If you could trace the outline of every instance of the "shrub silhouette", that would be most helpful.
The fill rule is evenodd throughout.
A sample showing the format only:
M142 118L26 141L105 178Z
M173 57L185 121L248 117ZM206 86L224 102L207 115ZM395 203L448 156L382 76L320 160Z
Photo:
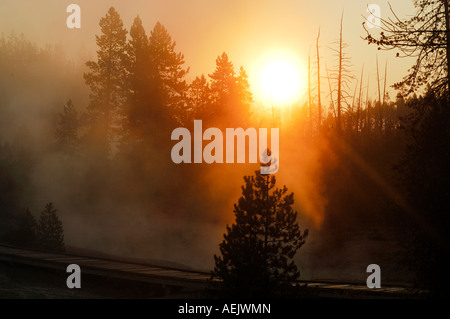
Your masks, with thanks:
M57 215L57 210L54 208L53 203L47 203L44 209L41 213L38 223L38 227L37 232L39 244L39 248L46 250L59 251L65 251L63 228L62 222L60 220Z

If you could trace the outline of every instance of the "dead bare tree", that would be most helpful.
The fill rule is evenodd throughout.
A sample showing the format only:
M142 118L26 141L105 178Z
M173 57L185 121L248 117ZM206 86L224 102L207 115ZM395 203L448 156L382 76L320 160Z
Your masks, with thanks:
M329 87L330 95L329 93L332 109L334 116L335 119L337 119L337 116L334 104L333 93L332 87L331 84L331 78L329 74L328 67L327 69L327 64L325 63L326 70L328 83Z
M353 127L354 110L356 94L358 87L358 82L356 82L355 85L354 93L353 93L351 106L350 108L350 112L349 129L352 130L353 130L354 125Z
M321 80L320 75L320 63L319 44L320 33L320 29L319 27L318 35L316 41L316 45L317 65L317 87L318 107L318 124L320 128L320 126L322 122L322 114L321 97L321 93L320 84Z
M312 134L313 129L312 124L312 107L311 88L311 62L310 60L311 56L309 53L308 58L308 101L309 113L309 117L310 133Z
M343 40L343 19L344 15L343 12L341 16L340 29L340 34L338 42L338 49L332 49L335 53L338 59L337 70L332 74L332 78L337 82L337 97L336 101L337 109L337 129L339 132L342 131L342 112L344 105L348 106L346 99L350 96L347 90L349 89L349 81L353 78L350 72L350 59L344 51L347 45Z
M360 81L360 87L359 91L358 106L357 112L356 127L356 131L359 132L359 128L360 114L361 108L362 90L362 84L364 69L364 64L362 67Z
M413 17L402 20L397 16L389 3L393 18L383 19L380 18L381 28L378 35L371 34L367 29L363 21L363 26L368 35L364 39L370 44L376 44L379 50L397 50L397 57L415 57L416 61L402 81L394 84L394 88L398 89L402 89L404 94L408 94L412 93L418 89L430 85L430 90L441 94L449 91L450 75L450 28L449 5L448 0L418 0L414 1L417 11Z
M383 93L383 98L381 106L383 108L385 108L386 92L387 74L387 61L386 59L385 68L384 84ZM385 116L384 123L384 128L386 132L387 127L386 123L387 121L386 114Z
M370 74L369 73L368 78L366 93L366 100L365 119L365 123L364 127L366 130L370 130L370 126L371 126L369 119L370 119L369 108L369 102L368 98L369 94L370 76Z
M379 110L379 114L378 125L380 136L382 132L382 106L380 84L379 69L378 58L378 54L376 57L377 79L378 92Z

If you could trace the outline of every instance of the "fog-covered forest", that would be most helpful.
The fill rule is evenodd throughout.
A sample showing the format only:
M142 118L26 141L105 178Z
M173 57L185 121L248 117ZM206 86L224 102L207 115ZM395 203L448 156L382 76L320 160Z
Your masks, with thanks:
M163 24L144 25L138 15L132 25L124 25L119 13L112 6L99 22L101 32L91 38L97 49L96 56L81 66L71 61L62 46L39 46L25 35L2 33L0 40L0 237L3 243L24 246L30 245L26 220L30 214L37 220L48 203L52 203L63 226L66 250L77 247L119 256L170 262L197 269L212 270L226 227L234 222L233 206L241 196L244 179L260 168L259 164L174 164L170 156L172 147L171 132L178 127L187 127L192 133L194 120L203 120L203 128L280 127L280 170L275 174L278 188L284 185L294 194L293 205L301 229L309 229L309 235L294 259L300 270L300 279L328 279L365 282L367 265L377 263L382 266L384 279L388 283L442 287L433 275L442 273L443 267L433 261L448 253L449 141L448 85L444 37L433 40L442 43L441 51L426 52L426 45L422 44L418 65L396 87L396 96L387 94L386 89L393 84L385 81L390 67L383 61L376 61L376 75L348 68L352 56L339 41L331 46L339 58L335 61L320 61L320 52L310 53L307 98L286 106L263 107L255 98L244 66L234 65L225 51L209 58L217 64L208 74L190 74L189 64ZM405 39L389 38L388 31L377 38L368 31L364 41L384 49L401 49ZM443 9L429 4L430 15ZM369 94L369 86L378 88L376 97Z

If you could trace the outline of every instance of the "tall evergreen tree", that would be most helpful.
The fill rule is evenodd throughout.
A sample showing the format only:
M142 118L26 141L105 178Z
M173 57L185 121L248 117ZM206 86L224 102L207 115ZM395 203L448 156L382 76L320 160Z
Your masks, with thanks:
M193 81L189 86L188 93L188 106L193 109L190 110L192 119L203 120L205 123L210 121L212 115L210 90L209 84L205 76L202 73L201 77L196 77Z
M93 61L85 63L90 70L90 72L84 74L85 81L91 90L88 112L90 123L89 140L97 147L102 146L107 148L106 151L108 154L111 141L113 140L117 128L121 123L122 117L121 112L127 100L128 80L127 70L128 58L126 50L126 42L127 31L123 26L123 22L115 9L111 7L106 16L101 19L99 24L101 28L101 36L96 35L96 42L98 47L97 56L97 62Z
M136 123L142 120L140 109L143 105L148 103L148 95L150 79L150 51L148 38L139 16L137 16L134 21L130 29L130 39L128 43L127 50L129 57L129 66L128 64L130 89L129 103L131 111L129 115L131 124L136 126Z
M70 98L64 106L63 114L59 114L59 121L57 125L56 133L56 137L59 148L65 152L69 154L75 154L79 147L80 140L79 137L80 124L80 119L78 114Z
M65 250L63 225L57 215L57 211L54 207L52 202L45 205L45 209L41 212L38 224L37 235L38 233L39 246L43 249L48 250L59 251L63 251Z
M229 60L228 55L224 52L221 56L217 57L216 62L216 67L215 71L208 76L211 78L211 88L213 103L213 111L216 117L221 117L229 112L227 112L226 108L231 106L229 105L233 97L236 93L236 84L235 73L233 63Z
M249 116L249 112L250 105L253 101L251 93L249 89L248 77L245 71L241 66L239 75L236 74L233 64L229 59L225 52L216 59L216 70L210 75L211 81L212 112L216 119L221 121L225 126L230 125L234 126L247 124Z
M164 104L168 109L169 115L181 122L185 111L186 105L185 97L188 86L185 80L185 76L189 72L189 68L184 69L184 54L175 52L176 43L171 37L166 28L159 22L157 22L150 34L149 41L150 55L151 61L158 73L159 86L163 95Z
M238 297L264 297L275 296L289 291L300 275L293 258L299 248L303 245L308 234L308 229L302 233L297 222L297 214L292 207L294 202L293 193L287 194L286 185L281 189L275 189L276 177L272 175L263 175L257 170L255 176L244 176L245 184L242 188L242 195L234 209L235 217L235 223L231 227L227 226L227 232L220 246L221 256L214 256L215 266L212 276L213 283L218 280L219 287L227 296Z
M143 141L144 137L150 134L145 130L151 130L155 131L155 124L161 116L161 107L160 98L158 98L158 72L150 57L150 44L141 20L137 15L130 30L130 39L127 46L128 60L129 84L128 108L125 115L127 119L124 129L124 134L127 138L129 143L133 141Z
M240 116L244 118L249 118L251 114L250 108L252 103L254 102L252 93L250 90L250 85L248 81L248 76L243 66L241 66L239 70L239 74L237 78L237 83L240 106Z

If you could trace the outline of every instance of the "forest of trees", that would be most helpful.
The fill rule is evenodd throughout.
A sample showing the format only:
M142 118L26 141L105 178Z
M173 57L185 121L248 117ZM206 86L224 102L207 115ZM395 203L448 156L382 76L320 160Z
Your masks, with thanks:
M323 222L318 228L310 228L309 236L319 236L323 252L337 249L353 233L368 230L382 238L386 230L393 230L396 240L405 247L406 256L395 256L400 264L408 265L417 276L413 282L439 295L447 294L444 258L449 256L449 225L450 158L449 68L450 47L448 1L419 0L415 2L418 15L406 21L382 20L383 31L378 35L368 32L364 42L417 59L402 82L394 84L399 93L393 98L386 93L388 65L379 65L376 59L377 77L366 80L363 66L359 75L351 74L341 23L338 41L334 48L339 64L329 67L320 57L318 33L315 57L310 57L308 97L304 104L290 106L288 115L259 112L244 67L235 67L226 52L218 53L215 69L211 73L188 77L190 70L164 24L157 22L148 34L138 15L128 31L115 8L111 8L100 21L100 34L96 35L97 57L86 63L83 74L77 73L65 60L57 47L39 48L24 38L14 35L0 37L0 195L0 236L4 242L12 236L10 230L35 229L22 236L25 245L38 237L45 249L64 249L62 226L53 206L48 204L37 223L26 207L37 208L39 195L45 191L50 200L69 209L61 209L66 230L66 220L89 221L96 231L102 227L114 229L110 246L122 241L154 241L157 246L158 225L152 228L155 235L143 231L168 216L170 220L220 222L229 221L222 213L230 210L229 201L239 188L234 184L228 187L227 182L256 169L249 165L233 172L227 169L220 173L214 172L214 165L176 165L170 161L170 132L180 125L191 129L194 119L202 119L205 127L269 127L275 123L284 127L279 140L285 141L285 169L295 171L297 165L302 165L295 152L297 144L317 149L317 191L324 200ZM276 255L270 260L283 269L275 278L289 281L298 279L297 267L288 262L302 245L308 232L301 234L296 223L317 212L308 211L308 206L296 200L298 215L292 209L293 199L284 188L272 194L280 201L273 222L289 222L294 238L290 249L275 245L262 249L263 255L269 250L285 249L287 260ZM258 280L258 275L267 276L260 291L240 291L255 295L272 284L273 274L266 268L255 274L245 268L239 276L226 271L235 237L246 231L237 224L230 227L220 248L222 256L216 256L216 275L232 277L239 284L241 279ZM11 124L18 116L9 105L34 105L35 101L15 101L20 91L45 104L45 125L39 128L41 134L33 134L33 127L25 120L12 129ZM262 176L245 178L244 196L235 207L236 222L244 218L265 218L262 205L249 208L248 198L254 187L262 187ZM199 232L195 227L185 232L176 223L167 235L170 240L184 242L186 238ZM124 225L140 227L121 237L118 229ZM377 87L377 97L369 97L369 84ZM287 185L297 183L297 177L291 173ZM47 95L42 93L45 87L56 88ZM44 81L35 74L52 74ZM72 239L76 237L77 225L71 228ZM239 244L243 254L252 249ZM244 277L247 272L257 277ZM252 250L252 256L261 257Z
M9 244L12 244L17 246L38 249L48 251L52 251L61 252L65 251L64 231L62 223L57 214L57 210L54 208L53 203L48 203L40 214L38 221L28 208L21 214L15 215L15 222L4 237L4 241Z

